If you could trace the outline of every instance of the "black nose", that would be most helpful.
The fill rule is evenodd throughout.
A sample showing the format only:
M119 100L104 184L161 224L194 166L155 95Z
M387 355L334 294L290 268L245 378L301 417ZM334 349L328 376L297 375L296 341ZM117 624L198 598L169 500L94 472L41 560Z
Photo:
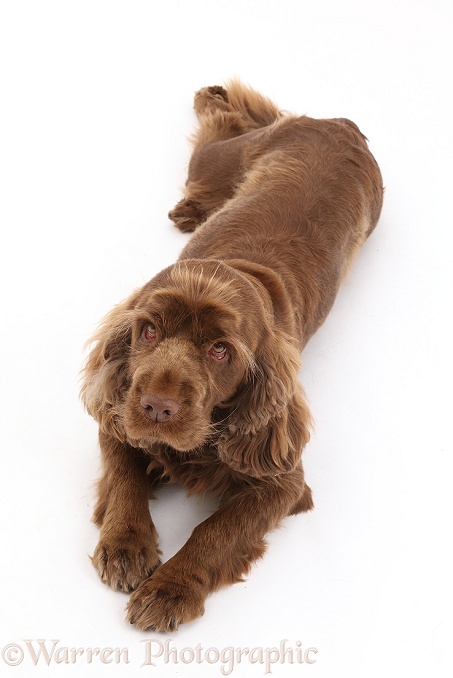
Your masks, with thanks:
M146 414L153 422L161 422L166 421L176 414L180 407L179 403L172 399L156 394L145 393L141 395L140 403Z

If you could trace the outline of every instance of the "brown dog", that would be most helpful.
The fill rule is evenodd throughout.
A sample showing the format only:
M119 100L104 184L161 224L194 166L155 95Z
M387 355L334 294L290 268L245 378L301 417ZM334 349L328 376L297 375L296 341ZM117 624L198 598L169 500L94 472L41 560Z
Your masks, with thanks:
M168 267L112 311L98 331L84 371L83 399L90 414L99 422L103 470L94 517L102 532L92 560L103 581L120 590L133 592L128 607L128 619L142 630L168 631L203 614L205 598L220 586L238 582L265 549L264 535L286 516L312 509L311 489L305 484L300 454L309 438L310 415L298 378L300 351L325 318L354 256L374 228L381 210L383 191L380 171L358 127L346 119L318 120L281 114L272 102L236 81L226 87L208 87L195 94L195 109L199 120L184 198L169 215L182 231L197 230L175 265ZM150 486L161 480L179 483L189 491L218 495L219 509L195 529L187 542L175 556L161 566L156 531L149 513Z

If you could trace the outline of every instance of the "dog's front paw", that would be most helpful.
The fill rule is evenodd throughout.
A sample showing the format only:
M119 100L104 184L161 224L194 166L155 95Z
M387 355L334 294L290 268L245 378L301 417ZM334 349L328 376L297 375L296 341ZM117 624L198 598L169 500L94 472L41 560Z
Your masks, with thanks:
M181 578L175 578L172 574L172 569L167 575L165 571L167 566L163 565L152 577L142 583L132 595L127 608L127 620L141 630L162 632L178 630L179 624L191 621L203 615L205 597L199 587L193 582L186 582Z
M93 555L92 560L103 582L120 591L130 592L136 589L140 583L148 578L161 563L159 551L154 541L154 536L151 531L140 529L130 528L126 535L102 535Z

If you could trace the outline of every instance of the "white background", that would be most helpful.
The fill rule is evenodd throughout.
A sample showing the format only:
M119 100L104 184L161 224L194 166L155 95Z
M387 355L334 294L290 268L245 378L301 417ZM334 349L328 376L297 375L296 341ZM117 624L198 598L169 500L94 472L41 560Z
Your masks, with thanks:
M190 661L190 649L267 648L288 639L287 647L317 647L316 664L274 664L271 675L322 678L397 676L446 678L451 676L453 623L451 577L452 455L451 423L452 200L452 12L450 0L317 0L210 0L31 2L5 0L0 9L1 376L0 651L0 676L221 676L222 663ZM89 559L99 532L90 521L99 466L96 427L78 401L78 374L83 362L83 344L105 312L177 257L187 239L172 226L165 215L181 196L190 150L187 138L194 128L193 92L202 86L220 83L235 75L275 100L281 108L318 117L349 117L365 132L383 173L387 193L380 224L360 254L328 320L305 350L301 375L316 422L316 431L304 454L307 479L314 492L315 512L289 519L269 537L269 551L244 582L209 597L204 618L182 627L176 635L143 634L124 622L125 596L102 585ZM166 489L152 508L165 558L171 557L210 508L176 489ZM23 640L59 640L59 648L128 648L129 664L79 658L76 664L33 662ZM174 664L162 657L143 669L145 639L154 641L153 652L167 640L187 661ZM251 678L265 674L265 665L244 660L229 675ZM20 651L6 646L18 643L25 655L19 668L5 664Z

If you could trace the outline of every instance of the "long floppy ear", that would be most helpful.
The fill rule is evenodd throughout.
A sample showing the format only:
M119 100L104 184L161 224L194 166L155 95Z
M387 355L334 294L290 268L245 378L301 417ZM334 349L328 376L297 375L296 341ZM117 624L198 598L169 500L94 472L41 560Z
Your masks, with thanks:
M266 340L259 350L254 371L239 391L235 406L227 420L227 427L220 436L218 443L219 457L234 470L256 477L275 475L293 470L298 464L302 450L310 438L311 416L298 377L300 366L299 352L289 336L275 330Z
M131 327L134 314L133 309L139 294L138 290L124 301L115 307L104 319L96 332L86 344L95 343L89 354L82 375L81 398L88 412L99 424L102 431L111 435L122 441L126 440L122 420L122 406L125 394L129 386L128 363L131 341Z

